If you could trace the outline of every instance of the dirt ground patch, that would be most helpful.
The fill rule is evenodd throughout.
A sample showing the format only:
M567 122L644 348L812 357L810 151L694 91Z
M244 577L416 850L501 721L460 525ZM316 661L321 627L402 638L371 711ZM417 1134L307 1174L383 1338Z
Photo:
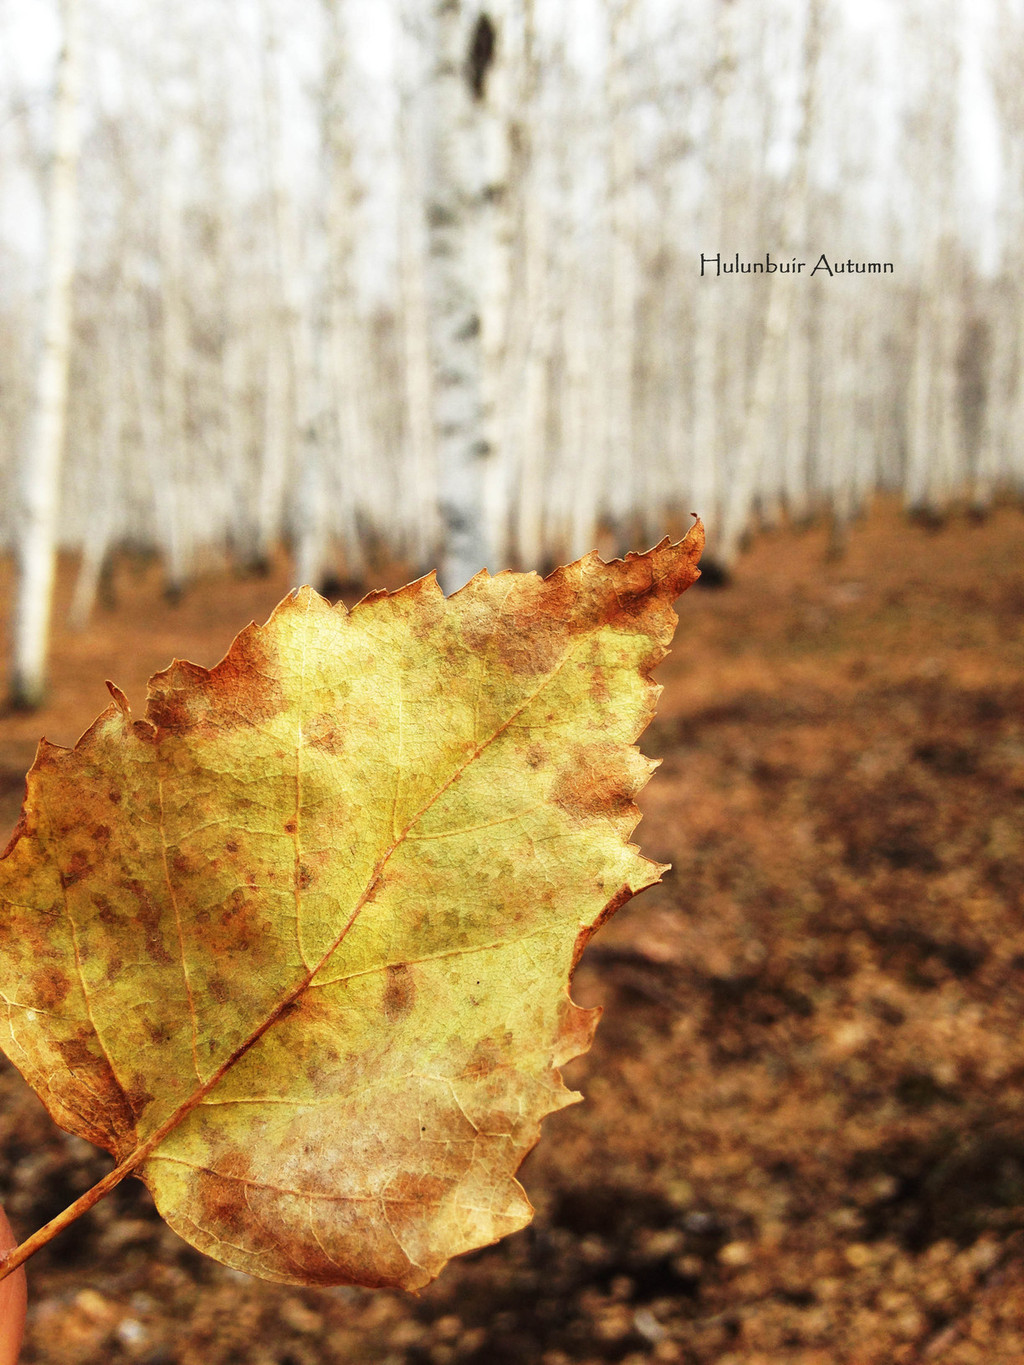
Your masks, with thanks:
M884 503L854 530L845 560L826 563L823 532L761 537L726 589L695 588L681 602L677 646L659 674L666 692L642 748L665 761L645 794L638 838L648 856L674 864L663 882L624 908L588 950L573 990L578 1002L607 1008L592 1052L566 1070L587 1101L550 1118L521 1176L538 1213L530 1229L455 1262L420 1298L353 1290L301 1291L260 1283L199 1256L160 1223L144 1188L133 1179L30 1262L30 1319L24 1361L59 1365L321 1365L502 1365L664 1361L700 1365L1010 1364L1024 1359L1024 515L1007 507L980 524L954 520L937 531L909 525ZM105 704L109 676L141 711L146 677L178 655L211 665L249 618L263 619L288 587L283 565L264 580L204 579L174 608L160 601L158 566L124 560L116 569L116 602L81 636L58 629L51 705L41 715L3 717L0 738L0 838L13 826L37 736L70 744ZM0 1070L0 1196L20 1234L38 1227L110 1168L108 1157L57 1130L15 1070ZM0 592L9 604L9 566L2 567Z

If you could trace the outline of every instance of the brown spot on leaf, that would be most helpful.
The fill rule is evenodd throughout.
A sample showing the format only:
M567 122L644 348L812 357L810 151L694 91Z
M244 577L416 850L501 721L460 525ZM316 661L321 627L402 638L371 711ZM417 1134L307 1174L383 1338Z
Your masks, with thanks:
M416 1204L428 1205L440 1203L450 1189L451 1181L432 1173L417 1171L400 1173L389 1183L385 1197L385 1203L391 1205Z
M267 636L268 628L251 625L239 633L225 658L210 671L187 661L175 660L169 668L156 675L150 680L147 719L165 733L183 733L198 727L251 727L265 722L282 712L287 704Z
M95 1066L98 1061L90 1046L92 1034L79 1034L68 1039L56 1041L55 1047L68 1067L72 1069Z
M629 751L609 742L577 747L559 773L551 793L551 800L575 819L592 819L598 816L616 818L634 810L633 797L638 785L629 761Z
M194 727L209 712L203 686L209 675L206 669L186 661L175 660L168 669L156 674L150 681L147 717L151 724L168 733L182 733Z
M246 1152L237 1149L223 1153L218 1159L216 1174L244 1180L252 1177L252 1161Z
M71 981L65 972L55 965L48 965L37 972L32 981L39 1009L54 1010L64 1001L71 990Z
M242 888L236 888L221 909L218 919L219 930L212 942L214 949L250 952L257 945L266 929L263 919L264 907L259 899L247 897Z
M60 873L62 886L68 888L78 883L93 869L88 857L83 850L75 850L66 868Z
M145 945L151 960L167 964L175 960L164 944L160 932L162 920L160 907L154 903L145 885L136 879L129 879L122 883L126 891L130 893L135 902L130 915L145 931Z
M238 1181L246 1179L241 1170L232 1173L233 1178L224 1178L218 1173L204 1171L198 1180L199 1214L202 1226L218 1228L218 1235L223 1239L236 1242L244 1239L251 1243L251 1228L246 1227L247 1206Z
M160 1045L166 1043L171 1036L171 1031L166 1022L154 1019L146 1020L146 1031L152 1043L156 1045Z
M229 982L222 975L213 975L208 982L208 989L218 1003L226 1003L231 994Z
M457 597L467 594L465 608L467 613L462 630L465 647L462 652L462 667L470 651L496 663L514 675L531 677L552 671L564 656L574 629L567 613L566 605L557 592L551 592L546 582L534 574L515 577L503 602L500 614L495 620L493 610L482 611L477 615L468 614L476 594L486 601L492 590L487 580L467 585ZM502 584L507 575L498 575L494 583Z
M133 1113L138 1116L157 1098L150 1092L146 1083L146 1078L139 1073L134 1073L126 1088L126 1097Z
M322 713L310 718L306 723L303 730L303 737L309 745L323 752L333 755L341 754L345 749L344 730L339 723L336 715L331 713Z
M554 570L545 580L523 574L503 604L502 615L490 646L512 673L550 672L564 656L574 635L610 625L632 633L651 634L652 645L644 664L644 672L662 659L675 622L672 601L700 576L696 566L705 540L699 522L681 543L673 546L667 539L646 555L628 554L624 560L605 564L593 553L577 563Z
M290 1025L297 1026L300 1034L302 1030L312 1024L325 1021L332 1018L330 1005L325 1003L321 992L314 989L306 989L282 1007L279 1016L281 1020L288 1020Z
M505 1033L501 1038L487 1037L478 1040L466 1064L459 1073L462 1078L479 1080L487 1077L502 1067L510 1064L509 1050L512 1042L511 1033Z
M415 1000L416 990L412 971L407 964L388 965L386 972L386 978L383 1002L383 1011L388 1021L394 1023L405 1017L412 1010Z

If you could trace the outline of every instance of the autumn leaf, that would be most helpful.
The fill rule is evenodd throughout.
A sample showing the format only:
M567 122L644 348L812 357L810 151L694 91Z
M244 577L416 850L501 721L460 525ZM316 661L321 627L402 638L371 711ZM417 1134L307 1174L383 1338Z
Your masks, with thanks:
M551 574L482 574L446 601L432 576L345 610L305 587L282 602L264 627L248 626L213 670L178 661L151 680L145 720L134 720L121 692L72 750L40 743L20 822L0 865L0 1040L59 1125L110 1150L119 1165L103 1183L21 1248L21 1259L130 1172L144 1179L163 1217L188 1242L228 1265L274 1281L418 1288L452 1257L526 1225L533 1211L514 1175L547 1114L579 1098L563 1086L557 1067L589 1047L599 1012L572 1004L567 985L593 929L662 871L627 841L639 815L632 800L655 766L633 746L656 707L649 671L664 657L676 621L671 603L694 579L703 537L699 523L683 541L605 565L595 554Z

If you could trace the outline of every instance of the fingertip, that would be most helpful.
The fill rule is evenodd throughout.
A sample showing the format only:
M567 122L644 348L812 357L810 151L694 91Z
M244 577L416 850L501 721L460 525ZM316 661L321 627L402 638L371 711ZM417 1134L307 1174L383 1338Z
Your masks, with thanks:
M23 1265L0 1282L0 1365L14 1365L18 1358L24 1329L27 1301L27 1289L25 1271ZM4 1211L0 1207L0 1255L16 1247L17 1242Z

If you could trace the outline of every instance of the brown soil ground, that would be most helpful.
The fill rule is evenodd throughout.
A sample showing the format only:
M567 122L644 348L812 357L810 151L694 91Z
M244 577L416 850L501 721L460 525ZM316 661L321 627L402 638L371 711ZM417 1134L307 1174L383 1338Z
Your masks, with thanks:
M664 1361L724 1365L1005 1364L1024 1361L1024 910L1024 517L1013 509L928 532L881 506L854 531L845 560L826 564L823 533L762 537L725 590L695 589L682 600L678 645L660 673L666 693L643 748L665 762L644 796L639 838L647 855L674 864L663 883L628 905L593 944L577 976L575 998L607 1007L594 1050L567 1070L587 1101L550 1118L521 1176L538 1212L530 1229L455 1262L419 1299L388 1292L298 1291L251 1280L201 1257L162 1226L143 1187L132 1179L31 1262L26 1362L238 1365L502 1365ZM211 665L250 617L265 618L287 581L204 580L174 609L161 603L156 565L119 565L117 603L84 635L57 634L52 703L41 716L3 718L0 766L3 824L13 826L36 736L70 743L107 701L103 680L113 676L140 708L146 676L177 654ZM19 1233L37 1227L109 1169L108 1157L57 1130L13 1068L0 1071L0 1194Z

